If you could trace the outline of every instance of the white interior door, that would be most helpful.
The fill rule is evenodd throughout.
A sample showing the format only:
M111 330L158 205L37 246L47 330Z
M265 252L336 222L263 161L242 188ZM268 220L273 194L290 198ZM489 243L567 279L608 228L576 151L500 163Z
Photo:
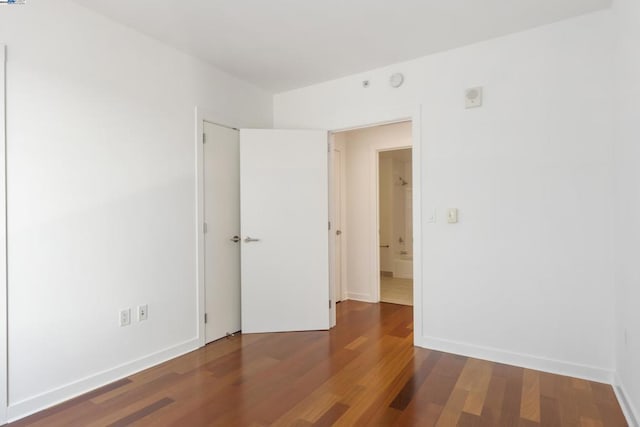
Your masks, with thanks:
M205 122L204 127L205 140L204 149L204 217L207 229L205 235L205 293L207 320L205 327L205 334L207 343L238 331L241 327L240 308L240 192L239 151L239 131L237 130Z
M242 293L241 297L242 333L314 330L329 329L329 322L328 209L328 165L327 132L304 130L244 130L240 131L242 263L241 261Z

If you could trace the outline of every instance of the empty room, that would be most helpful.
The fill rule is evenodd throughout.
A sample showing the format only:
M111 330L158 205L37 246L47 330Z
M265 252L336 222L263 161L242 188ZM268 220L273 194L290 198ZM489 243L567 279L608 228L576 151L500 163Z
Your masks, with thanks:
M0 426L640 426L640 155L640 3L636 0L362 0L342 1L246 0L0 0Z

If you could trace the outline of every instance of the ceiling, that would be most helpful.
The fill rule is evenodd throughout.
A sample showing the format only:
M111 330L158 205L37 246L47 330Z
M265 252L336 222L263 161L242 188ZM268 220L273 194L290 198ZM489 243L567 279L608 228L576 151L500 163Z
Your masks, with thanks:
M328 80L515 32L611 6L610 0L268 0L74 0L78 3L206 61L227 72L272 92L278 92Z

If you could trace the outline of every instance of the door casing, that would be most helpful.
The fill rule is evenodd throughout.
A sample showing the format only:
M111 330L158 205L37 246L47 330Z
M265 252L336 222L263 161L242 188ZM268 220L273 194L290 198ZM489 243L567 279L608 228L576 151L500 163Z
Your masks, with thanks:
M413 245L413 296L414 345L421 345L424 335L423 314L422 310L423 302L423 294L422 271L423 267L422 252L423 244L422 239L422 155L423 151L422 140L422 105L402 107L387 110L355 111L342 111L326 122L317 123L314 125L321 128L330 129L330 134L389 124L410 121L412 125L412 147L413 229L414 240ZM379 237L378 233L379 223L376 219L376 227L372 227L370 241L376 242L375 247L370 248L370 258L378 260L371 265L371 269L379 269ZM377 209L378 195L372 194L375 205L371 209ZM330 289L334 289L334 280L330 275ZM375 289L376 295L379 301L379 281ZM378 193L378 186L376 182L374 193ZM334 262L330 256L330 263ZM380 215L376 213L376 218Z
M6 117L5 80L5 66L6 62L5 45L0 44L0 231L0 278L0 313L6 313L0 316L0 425L4 424L7 420L8 396L8 347L7 342L8 338L7 327L7 255L6 250L7 246L6 209L6 131L5 119Z

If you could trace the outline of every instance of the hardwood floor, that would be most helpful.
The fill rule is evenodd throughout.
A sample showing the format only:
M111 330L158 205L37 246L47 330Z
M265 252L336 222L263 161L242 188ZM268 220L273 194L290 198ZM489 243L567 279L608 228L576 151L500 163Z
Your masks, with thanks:
M129 425L220 426L393 426L627 426L611 387L607 385L413 347L412 342L412 307L392 304L370 304L348 301L338 304L338 326L330 332L311 332L241 335L219 341L181 357L132 376L10 425L15 426L121 426Z

